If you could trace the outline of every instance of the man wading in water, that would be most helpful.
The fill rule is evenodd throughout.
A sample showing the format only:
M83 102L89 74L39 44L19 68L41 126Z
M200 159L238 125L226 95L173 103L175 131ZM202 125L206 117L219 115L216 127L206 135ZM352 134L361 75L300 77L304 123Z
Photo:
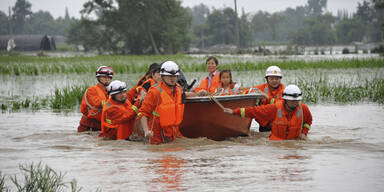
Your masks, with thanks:
M149 139L151 144L158 144L170 142L179 137L183 137L179 130L179 126L183 119L184 109L184 105L182 102L182 98L186 96L194 96L197 94L191 93L183 93L182 87L177 82L178 76L180 73L179 67L174 61L166 61L161 66L160 74L163 81L150 88L143 102L138 114L138 120L144 132L144 136Z
M244 91L243 93L245 94L254 92L257 88L258 89L269 96L266 98L261 99L260 104L260 105L273 104L277 102L278 101L282 101L282 97L283 91L285 87L281 82L282 77L282 73L279 67L275 66L271 66L267 68L265 76L267 83L255 86L251 88ZM271 131L271 125L266 124L268 125L258 127L260 132L264 132Z
M99 83L95 86L89 87L84 94L81 105L81 113L83 114L78 127L78 132L91 131L101 131L101 116L102 108L104 104L108 97L106 88L110 83L114 74L113 68L105 66L100 66L96 72L96 77Z
M312 116L308 106L300 102L302 99L302 94L300 89L295 85L289 85L284 89L283 96L283 101L279 101L276 103L267 105L263 105L254 107L238 108L234 110L227 108L223 109L225 113L231 114L243 117L254 118L262 127L270 123L272 130L269 139L272 140L286 140L303 139L307 139L307 134L311 127L312 121Z

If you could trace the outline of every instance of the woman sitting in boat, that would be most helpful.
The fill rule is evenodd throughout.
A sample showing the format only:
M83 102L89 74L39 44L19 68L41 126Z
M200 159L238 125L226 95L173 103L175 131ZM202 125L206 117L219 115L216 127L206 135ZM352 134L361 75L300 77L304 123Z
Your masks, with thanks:
M277 103L266 105L262 105L254 107L238 108L234 110L227 108L223 109L225 113L231 114L243 117L254 118L261 126L265 126L270 124L272 129L269 139L272 140L282 140L307 139L307 134L311 127L312 121L312 116L308 106L300 102L302 99L302 93L300 89L295 85L289 85L284 89L283 96L283 101L278 101Z
M220 79L220 83L214 94L215 95L222 95L220 96L229 95L233 95L238 94L240 86L235 82L232 81L232 75L230 70L225 69L225 70L220 71L220 76L219 74Z
M102 113L101 121L101 131L99 136L111 139L116 139L120 140L129 138L133 131L134 122L136 117L139 105L139 101L133 105L127 99L126 92L127 88L125 83L117 80L115 80L108 85L108 90L109 98L104 105Z
M157 83L161 82L160 71L160 66L158 63L155 63L151 64L147 72L139 81L136 86L135 86L128 91L127 92L127 99L132 103L134 103L138 95L142 94L146 95L145 94L149 89L151 86Z
M199 86L195 88L194 92L198 94L199 96L203 96L208 95L208 93L214 94L214 93L216 89L219 86L220 82L220 78L219 80L220 74L220 73L217 69L217 67L219 63L216 57L211 56L206 60L206 64L207 70L209 73L209 75L201 80L200 84Z
M162 64L160 72L162 80L163 81L151 87L148 92L139 110L138 119L144 133L145 138L148 138L151 144L158 144L170 142L179 137L183 137L179 130L179 127L183 119L184 109L184 105L181 100L184 96L189 97L188 93L183 93L182 87L176 82L180 71L178 65L172 61L167 61Z

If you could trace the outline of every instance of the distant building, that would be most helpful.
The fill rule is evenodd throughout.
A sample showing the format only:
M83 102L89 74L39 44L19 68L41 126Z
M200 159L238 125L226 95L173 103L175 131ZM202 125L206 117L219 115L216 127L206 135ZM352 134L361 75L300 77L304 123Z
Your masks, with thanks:
M44 35L13 35L14 42L16 46L13 50L20 51L28 51L47 50L56 50L56 45L55 40L52 36ZM11 35L0 35L0 50L3 51L7 50L8 41L11 39Z

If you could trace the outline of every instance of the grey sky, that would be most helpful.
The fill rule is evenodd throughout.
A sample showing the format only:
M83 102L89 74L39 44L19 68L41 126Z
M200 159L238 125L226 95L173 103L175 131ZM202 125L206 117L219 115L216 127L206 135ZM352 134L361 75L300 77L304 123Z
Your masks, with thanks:
M65 7L67 7L69 11L70 16L78 18L80 17L79 11L82 9L82 5L88 0L28 0L32 5L32 11L35 12L39 10L49 11L52 15L56 18L60 16L64 16L65 12ZM307 0L237 0L239 13L241 13L242 8L246 12L256 12L260 10L269 12L271 13L284 10L288 7L304 6L307 2ZM337 10L344 9L351 13L356 11L357 3L359 2L363 2L363 0L328 0L327 10L331 12L335 15L337 14ZM201 3L203 3L211 8L214 7L218 9L225 7L234 7L234 0L182 0L182 5L192 7ZM8 14L8 6L14 6L16 0L0 0L0 10Z

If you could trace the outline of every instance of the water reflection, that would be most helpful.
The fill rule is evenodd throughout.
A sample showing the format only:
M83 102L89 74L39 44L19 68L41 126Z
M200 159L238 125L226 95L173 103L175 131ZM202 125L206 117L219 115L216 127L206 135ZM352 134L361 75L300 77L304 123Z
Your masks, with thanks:
M311 168L311 163L312 157L308 155L301 155L296 153L291 153L282 155L277 157L277 161L274 161L270 168L266 168L263 172L267 174L267 180L269 181L286 183L285 182L309 181L313 180L314 169Z
M186 162L182 158L172 155L164 155L157 159L150 160L149 164L152 165L147 169L152 169L148 171L155 173L155 178L152 179L150 183L151 188L150 191L154 190L155 191L186 191L186 187L183 186L184 182L185 169L184 169Z

